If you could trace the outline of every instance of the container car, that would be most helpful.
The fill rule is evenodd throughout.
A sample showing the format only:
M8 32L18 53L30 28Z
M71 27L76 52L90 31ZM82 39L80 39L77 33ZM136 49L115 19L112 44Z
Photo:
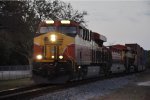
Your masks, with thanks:
M130 49L133 49L136 54L135 57L134 66L136 67L136 71L143 71L145 68L145 63L144 62L146 61L143 61L147 59L144 59L144 50L141 46L140 48L140 45L136 43L132 43L130 44L124 44L127 46L132 48Z

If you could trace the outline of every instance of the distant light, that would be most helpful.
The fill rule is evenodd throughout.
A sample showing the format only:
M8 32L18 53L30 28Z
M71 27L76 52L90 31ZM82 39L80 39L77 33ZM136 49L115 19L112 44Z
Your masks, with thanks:
M63 20L62 19L61 24L70 24L70 21L68 20Z
M79 70L81 67L82 66L78 66Z
M54 24L54 21L52 20L46 20L46 22L45 20L46 24Z

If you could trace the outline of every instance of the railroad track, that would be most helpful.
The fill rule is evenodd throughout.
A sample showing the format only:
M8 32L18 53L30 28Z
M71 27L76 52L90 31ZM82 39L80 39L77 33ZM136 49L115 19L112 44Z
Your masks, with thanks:
M106 78L107 77L103 77L105 76L89 79L87 79L79 81L71 82L64 84L55 85L49 84L44 84L34 85L26 87L20 88L11 89L3 91L0 91L0 100L21 100L19 99L24 100L28 100L37 96L44 95L42 94L50 93L63 90L64 89L65 89L78 86L80 85L84 85L85 84L94 82L100 80L109 79L119 77L125 76L126 74L114 74L110 76ZM132 74L127 74L129 75L130 75Z
M41 93L48 92L46 91L50 89L55 90L56 89L56 85L44 84L40 84L38 85L32 85L27 87L17 88L7 90L1 91L0 92L0 100L21 100L19 99L23 100L27 100L32 97L36 95L43 94Z

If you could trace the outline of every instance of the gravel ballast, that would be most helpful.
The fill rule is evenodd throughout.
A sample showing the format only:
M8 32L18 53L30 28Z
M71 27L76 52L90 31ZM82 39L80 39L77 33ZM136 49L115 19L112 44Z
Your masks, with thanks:
M121 88L126 85L130 82L135 78L135 75L128 75L130 76L126 76L117 78L108 79L104 80L91 83L84 85L82 85L80 86L67 89L52 93L46 94L45 95L34 98L31 100L85 100L96 97L100 96L104 96L109 94L113 92L115 90L119 88Z

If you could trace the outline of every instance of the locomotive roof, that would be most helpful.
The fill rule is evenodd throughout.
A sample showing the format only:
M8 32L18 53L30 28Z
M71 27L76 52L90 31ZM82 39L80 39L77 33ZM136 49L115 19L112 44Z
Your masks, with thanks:
M123 50L127 50L127 46L121 45L119 44L117 44L115 45L109 46L115 48L113 49Z
M104 36L98 33L94 32L92 32L93 38L95 40L100 40L104 42L108 41L106 40L108 39Z
M56 25L60 26L58 25L68 25L79 26L83 26L81 25L80 24L80 23L74 21L66 20L63 21L69 21L71 23L62 23L60 22L64 20L55 20L53 21L52 19L52 23L48 24L47 25L46 21L41 21L40 26L45 26L54 25L58 26Z

